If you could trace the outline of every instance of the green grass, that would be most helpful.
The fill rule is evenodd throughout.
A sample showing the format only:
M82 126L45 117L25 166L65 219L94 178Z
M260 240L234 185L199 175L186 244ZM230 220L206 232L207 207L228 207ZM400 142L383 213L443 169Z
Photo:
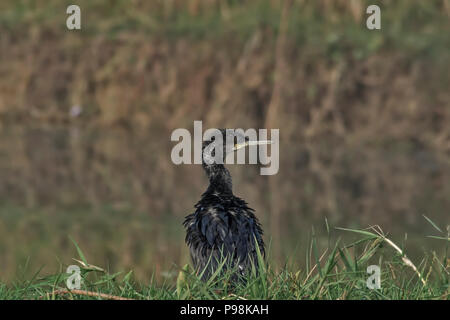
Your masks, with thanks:
M9 284L0 284L0 299L153 299L284 299L364 299L450 299L449 274L450 270L448 248L450 242L449 231L445 232L429 219L424 217L436 230L439 236L429 236L429 241L444 241L444 253L431 252L415 265L407 256L402 248L393 243L377 226L364 230L337 228L343 232L352 232L358 235L358 239L351 244L343 245L338 241L324 250L320 250L313 231L304 269L292 270L287 262L285 267L277 271L259 257L259 270L253 269L242 283L232 284L230 278L234 271L230 269L225 271L219 268L208 281L201 281L189 265L180 268L176 283L158 283L153 279L148 283L139 283L134 280L133 271L111 273L103 268L90 264L76 242L72 240L79 256L74 261L80 268L82 280L80 290L89 291L91 296L75 291L67 290L66 283L70 275L64 272L66 268L62 264L60 272L49 276L39 277L39 270L30 279L19 279ZM379 265L381 272L381 289L368 289L366 282L370 275L366 272L368 265Z
M437 52L440 57L445 56L442 52L448 51L449 39L444 31L449 29L448 16L438 1L394 1L386 5L378 1L382 9L382 32L372 32L367 30L364 25L366 14L360 22L353 17L347 4L341 8L313 2L301 3L294 2L288 15L289 20L288 33L300 44L317 47L336 57L354 48L356 58L362 58L381 48L399 48L419 56L426 55L433 55ZM222 40L232 38L249 39L259 27L264 26L274 32L278 32L282 7L280 3L273 5L270 1L246 2L237 2L230 5L225 18L219 6L202 5L202 9L196 14L190 13L186 5L178 5L169 10L163 6L151 2L133 6L127 1L115 1L113 5L105 0L95 2L83 0L77 2L82 11L82 31L78 34L83 37L95 37L102 35L114 39L124 34L140 34L146 37L162 37L166 39L184 38L213 41L218 38ZM71 1L18 1L8 0L0 3L0 28L17 34L27 35L33 27L39 27L39 30L68 36L65 26L66 15L65 11ZM374 1L362 1L361 11Z

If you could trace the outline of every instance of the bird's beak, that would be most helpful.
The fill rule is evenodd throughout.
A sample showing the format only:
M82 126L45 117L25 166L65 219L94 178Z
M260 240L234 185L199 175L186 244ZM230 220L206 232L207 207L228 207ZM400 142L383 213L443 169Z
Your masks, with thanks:
M272 141L270 140L260 140L258 141L247 141L240 143L234 145L233 151L234 151L238 150L247 146L260 145L265 145L272 144Z

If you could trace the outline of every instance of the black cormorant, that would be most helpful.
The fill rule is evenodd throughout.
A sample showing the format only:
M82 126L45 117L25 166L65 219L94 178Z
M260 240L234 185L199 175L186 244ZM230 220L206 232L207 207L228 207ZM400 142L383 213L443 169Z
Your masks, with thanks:
M243 147L250 145L269 144L271 141L249 141L248 137L238 132L230 132L222 128L218 139L212 138L202 143L202 165L209 179L209 186L202 196L200 201L195 205L195 212L187 216L183 224L187 232L185 241L189 247L192 260L196 271L202 274L202 279L208 279L216 269L219 262L226 258L226 262L222 270L232 267L242 276L251 270L252 261L257 271L258 267L257 246L263 258L265 253L262 236L263 232L260 224L252 209L248 207L246 202L232 194L232 180L229 172L223 164L227 155ZM216 144L222 145L223 149L222 153L217 158L223 157L222 163L213 160ZM237 277L233 276L232 281Z

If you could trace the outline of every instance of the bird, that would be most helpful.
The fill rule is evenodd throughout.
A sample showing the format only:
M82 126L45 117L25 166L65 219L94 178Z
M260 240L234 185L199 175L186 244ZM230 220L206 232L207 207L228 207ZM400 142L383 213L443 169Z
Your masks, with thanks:
M251 140L243 134L237 131L231 132L226 129L217 129L220 133L204 140L202 144L202 166L209 180L209 185L195 206L195 211L185 217L183 224L186 230L185 242L189 248L191 259L195 269L204 281L209 279L220 266L220 272L224 272L230 268L236 271L231 278L232 282L243 278L252 270L252 264L256 272L259 268L258 249L264 260L265 250L262 227L253 209L248 206L247 202L233 194L232 187L232 178L230 173L224 165L226 157L235 151L248 146L254 145L271 144L270 140Z

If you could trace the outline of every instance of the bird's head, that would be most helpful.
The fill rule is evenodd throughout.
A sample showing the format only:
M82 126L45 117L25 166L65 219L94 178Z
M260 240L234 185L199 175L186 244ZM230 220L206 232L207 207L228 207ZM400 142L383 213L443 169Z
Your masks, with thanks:
M208 165L215 164L224 164L227 156L233 152L248 146L259 145L267 145L273 142L269 140L261 140L251 139L240 130L226 129L209 129L205 134L205 139L202 146L203 162Z

